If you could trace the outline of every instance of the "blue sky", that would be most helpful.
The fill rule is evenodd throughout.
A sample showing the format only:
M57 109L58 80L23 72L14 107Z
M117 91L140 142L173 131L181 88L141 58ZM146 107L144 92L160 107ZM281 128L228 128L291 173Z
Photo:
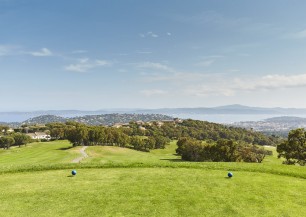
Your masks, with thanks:
M73 109L94 110L106 108L152 108L175 107L206 107L230 104L242 104L251 106L274 107L306 107L305 95L306 91L306 1L300 0L213 0L194 0L190 1L176 0L156 0L152 1L134 0L65 0L0 0L0 111L21 111L46 109Z

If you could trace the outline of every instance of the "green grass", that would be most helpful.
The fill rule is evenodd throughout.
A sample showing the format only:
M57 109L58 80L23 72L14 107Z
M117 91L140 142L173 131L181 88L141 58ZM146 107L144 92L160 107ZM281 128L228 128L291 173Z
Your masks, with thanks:
M0 166L12 165L16 165L39 164L62 163L67 163L80 156L80 153L77 151L81 148L79 147L71 149L71 145L66 141L54 141L52 142L43 142L41 143L37 142L29 144L25 147L13 147L8 150L0 150Z
M296 178L268 174L247 172L243 171L234 173L234 177L230 179L225 177L227 172L223 171L176 168L111 168L109 169L79 169L76 177L69 177L70 170L61 170L27 173L7 174L1 175L0 184L0 215L7 216L94 216L193 216L298 216L306 216L305 185L305 180Z
M277 158L278 154L276 150L276 147L269 146L267 147L263 147L267 150L269 150L273 152L273 155L271 156L266 156L263 162L263 163L268 164L266 163L277 165L282 164L282 162L286 159L282 158Z
M179 156L175 155L176 143L172 142L166 149L147 152L140 152L126 148L112 147L88 147L86 151L90 157L77 164L69 163L75 158L80 156L79 151L81 147L70 148L71 146L66 140L46 143L34 143L25 147L8 150L0 151L0 216L155 216L306 216L306 182L306 167L282 165L282 159L277 159L277 154L267 157L262 163L188 162L181 161ZM77 169L78 174L74 177L70 176L71 169ZM226 177L228 171L233 171L234 177L230 179Z
M91 163L131 163L135 162L142 163L140 162L147 163L161 163L164 161L179 160L180 156L175 156L175 150L177 147L176 142L172 142L164 149L154 150L149 153L145 152L136 151L128 148L123 148L112 146L98 146L88 147L86 151L90 157L86 159L85 158L84 162Z

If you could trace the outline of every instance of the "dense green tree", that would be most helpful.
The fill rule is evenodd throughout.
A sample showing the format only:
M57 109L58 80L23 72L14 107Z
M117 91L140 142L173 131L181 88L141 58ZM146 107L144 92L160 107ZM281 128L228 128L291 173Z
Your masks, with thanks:
M238 147L237 143L236 143L231 140L222 139L217 141L216 145L212 146L211 147L212 150L210 151L214 156L212 157L213 161L218 161L231 162L240 161L239 150L238 152Z
M132 145L135 150L145 151L145 143L143 139L141 137L137 136L131 136L130 140L130 144Z
M31 141L31 138L28 136L22 133L16 133L12 135L13 138L15 142L14 141L14 145L21 147L19 146L24 145L25 145Z
M50 129L50 135L52 139L57 139L55 140L62 139L63 139L65 134L64 133L64 129L62 128L52 128L54 129Z
M147 137L144 141L144 148L146 151L150 151L150 150L155 148L156 140L152 137Z
M105 134L104 130L100 127L91 127L88 132L88 138L90 145L101 145L105 144Z
M9 128L8 126L4 125L0 125L0 135L3 134L5 135L7 132Z
M4 137L0 137L0 147L2 147L4 149L9 149L15 142L14 138L10 136L2 136Z
M242 145L230 140L221 139L216 142L204 142L186 137L184 137L179 139L177 143L178 147L176 151L180 155L181 155L183 160L192 161L202 161L225 162L237 162L241 161L250 162L255 162L260 163L264 158L266 154L265 150L254 145L248 145L246 144Z
M180 155L182 155L184 147L184 145L185 145L189 142L190 138L188 137L181 137L177 142L178 149L177 147L176 152L176 153Z
M166 145L170 143L170 139L166 137L158 135L154 135L153 137L155 141L155 147L153 148L158 149L164 149Z
M241 157L244 162L254 162L261 163L265 157L267 153L262 147L258 147L254 145L247 145L240 148L239 153Z
M66 134L67 134L67 138L73 145L74 146L85 145L89 145L88 134L88 128L82 125L77 125L79 126L68 128Z
M277 152L279 153L278 158L283 157L287 160L283 162L286 164L293 164L297 163L303 166L306 164L306 133L305 129L296 129L289 132L288 139L277 146Z

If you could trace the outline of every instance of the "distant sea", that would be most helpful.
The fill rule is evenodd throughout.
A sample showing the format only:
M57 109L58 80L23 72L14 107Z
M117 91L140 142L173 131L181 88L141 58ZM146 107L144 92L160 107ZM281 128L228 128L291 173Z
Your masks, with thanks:
M43 114L23 113L0 113L0 122L22 122L27 120L28 119L42 115ZM66 114L64 115L56 115L59 116L69 118L69 117L84 116L88 114L81 114L83 115L77 114Z
M170 116L176 117L183 118L181 119L186 119L190 118L190 119L206 121L217 123L229 124L237 122L252 121L261 121L265 119L276 117L284 116L288 116L306 118L306 116L304 113L303 115L299 114L291 115L293 114L287 115L283 114L279 115L263 114L216 114L206 114L208 115L202 114L173 114Z
M23 114L16 114L4 113L0 113L0 122L21 122L27 119L32 117L31 115Z

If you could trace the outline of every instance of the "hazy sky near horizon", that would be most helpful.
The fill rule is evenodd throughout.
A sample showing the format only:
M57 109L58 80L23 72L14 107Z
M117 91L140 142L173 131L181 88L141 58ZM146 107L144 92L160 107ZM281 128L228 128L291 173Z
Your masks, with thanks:
M190 1L180 0L87 0L0 0L0 111L23 110L75 109L92 110L107 108L150 108L173 107L206 107L233 104L267 107L306 107L306 0L194 0Z

